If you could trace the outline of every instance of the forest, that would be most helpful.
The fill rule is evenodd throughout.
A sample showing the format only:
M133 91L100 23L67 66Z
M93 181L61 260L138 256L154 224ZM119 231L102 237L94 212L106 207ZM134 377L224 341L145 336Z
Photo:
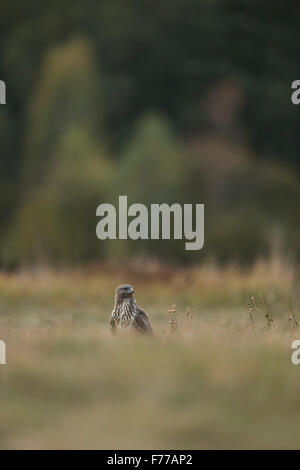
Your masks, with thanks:
M224 264L231 259L246 265L277 250L291 259L300 258L300 193L299 182L300 160L300 108L291 102L292 83L300 78L299 45L300 4L294 0L244 0L135 0L69 1L69 9L57 0L41 3L34 0L2 0L0 23L0 78L6 85L6 104L0 106L0 267L6 269L35 264L72 265L138 256L146 256L177 263L199 262L208 257ZM201 253L187 254L179 241L99 241L96 236L96 209L101 202L115 204L121 194L127 194L130 204L175 203L204 203L206 207L205 248Z

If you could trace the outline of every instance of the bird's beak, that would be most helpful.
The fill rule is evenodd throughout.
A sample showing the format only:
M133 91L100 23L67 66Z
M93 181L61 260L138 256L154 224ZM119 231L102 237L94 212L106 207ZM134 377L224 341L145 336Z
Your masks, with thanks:
M134 293L134 289L132 288L131 287L130 293L133 294Z

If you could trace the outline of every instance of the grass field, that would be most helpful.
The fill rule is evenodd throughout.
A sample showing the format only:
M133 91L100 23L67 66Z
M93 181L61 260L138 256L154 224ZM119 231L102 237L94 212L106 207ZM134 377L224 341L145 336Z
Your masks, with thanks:
M300 448L300 367L291 364L291 341L300 337L288 311L288 298L292 299L296 316L299 309L299 287L297 270L275 259L267 263L257 263L251 271L244 272L233 266L221 270L212 265L195 268L176 270L145 264L141 269L116 269L108 267L56 273L43 270L32 273L0 274L0 338L7 344L7 365L0 365L0 447L9 449L26 448L106 448L113 449L136 448L180 449L241 448ZM137 301L150 315L156 334L155 340L134 337L128 334L111 336L108 325L115 287L124 282L134 284ZM270 326L262 311L256 310L248 311L247 300L253 296L258 300L265 296L273 320ZM176 313L167 313L176 303Z

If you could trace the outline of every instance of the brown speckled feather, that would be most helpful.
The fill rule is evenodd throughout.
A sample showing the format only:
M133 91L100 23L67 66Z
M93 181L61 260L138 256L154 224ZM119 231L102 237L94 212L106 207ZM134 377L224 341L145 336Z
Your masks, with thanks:
M153 330L149 319L145 311L138 307L136 309L136 313L133 320L132 324L135 329L144 334L145 333L153 335Z

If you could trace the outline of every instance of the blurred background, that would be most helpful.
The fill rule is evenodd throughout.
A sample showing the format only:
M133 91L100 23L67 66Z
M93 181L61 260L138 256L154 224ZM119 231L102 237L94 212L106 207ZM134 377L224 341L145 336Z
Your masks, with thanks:
M145 256L175 263L198 262L208 258L221 263L236 261L244 265L276 252L295 260L300 257L300 135L300 108L291 104L291 83L300 77L299 48L300 7L298 1L262 0L138 0L46 2L31 0L3 0L1 4L0 27L0 76L7 84L7 106L0 106L0 152L1 156L0 213L0 268L9 269L35 264L60 265L77 265L107 260ZM173 202L202 203L206 205L206 243L203 251L186 253L182 241L131 242L127 241L100 242L96 237L96 207L103 202L117 203L118 194L128 194L129 203Z
M7 85L7 105L0 105L0 338L7 344L7 365L0 367L0 448L187 448L299 448L300 423L299 368L291 364L291 341L299 338L300 184L300 107L291 103L291 83L300 78L299 43L300 4L298 0L77 0L68 1L2 0L0 8L0 77ZM103 202L118 204L118 195L127 194L129 204L137 202L149 205L156 202L205 203L205 248L198 252L186 252L183 241L101 241L96 238L96 207ZM137 303L148 312L156 334L155 342L109 333L109 322L116 285L127 283L134 285Z

